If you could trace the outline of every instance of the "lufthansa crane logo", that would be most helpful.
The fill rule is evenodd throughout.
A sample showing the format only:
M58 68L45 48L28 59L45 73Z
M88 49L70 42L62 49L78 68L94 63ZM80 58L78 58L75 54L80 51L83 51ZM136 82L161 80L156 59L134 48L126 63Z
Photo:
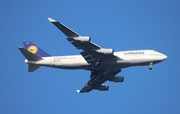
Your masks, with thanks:
M33 45L29 47L28 50L30 52L34 54L38 51L38 48L35 46Z

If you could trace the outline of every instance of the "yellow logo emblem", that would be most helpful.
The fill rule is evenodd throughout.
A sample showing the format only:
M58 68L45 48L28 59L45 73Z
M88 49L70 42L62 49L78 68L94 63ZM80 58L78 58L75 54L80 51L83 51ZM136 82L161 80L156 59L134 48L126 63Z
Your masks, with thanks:
M32 53L35 54L38 50L39 49L35 46L34 45L30 46L27 50Z

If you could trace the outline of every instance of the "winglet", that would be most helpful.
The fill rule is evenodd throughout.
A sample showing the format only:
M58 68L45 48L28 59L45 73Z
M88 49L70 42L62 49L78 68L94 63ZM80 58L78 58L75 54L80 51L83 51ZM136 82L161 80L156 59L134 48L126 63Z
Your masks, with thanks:
M80 90L75 90L79 93L80 93Z
M47 19L51 22L57 22L57 21L51 18L49 18Z

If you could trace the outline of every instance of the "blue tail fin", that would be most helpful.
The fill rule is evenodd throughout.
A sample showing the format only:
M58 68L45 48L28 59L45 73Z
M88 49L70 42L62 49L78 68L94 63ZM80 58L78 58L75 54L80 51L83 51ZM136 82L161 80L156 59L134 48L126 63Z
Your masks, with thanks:
M23 42L25 49L26 49L30 52L37 55L37 56L41 57L45 57L50 56L50 55L37 46L31 42L29 41L25 41L27 42Z

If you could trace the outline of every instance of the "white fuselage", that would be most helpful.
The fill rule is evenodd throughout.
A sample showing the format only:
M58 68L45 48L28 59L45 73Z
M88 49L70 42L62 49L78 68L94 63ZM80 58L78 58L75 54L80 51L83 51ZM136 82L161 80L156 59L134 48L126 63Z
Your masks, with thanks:
M136 66L149 65L150 63L155 64L160 62L166 59L167 57L167 56L163 54L153 50L134 50L130 51L124 51L114 52L114 56L116 57L110 57L107 59L102 60L102 61L98 68L100 69L109 68L124 68L132 66ZM55 68L70 69L84 69L88 70L91 69L91 65L88 63L86 61L81 55L71 55L69 56L59 56L43 57L43 60L37 61L29 61L25 60L25 63L30 64L37 64L43 66L51 67Z

